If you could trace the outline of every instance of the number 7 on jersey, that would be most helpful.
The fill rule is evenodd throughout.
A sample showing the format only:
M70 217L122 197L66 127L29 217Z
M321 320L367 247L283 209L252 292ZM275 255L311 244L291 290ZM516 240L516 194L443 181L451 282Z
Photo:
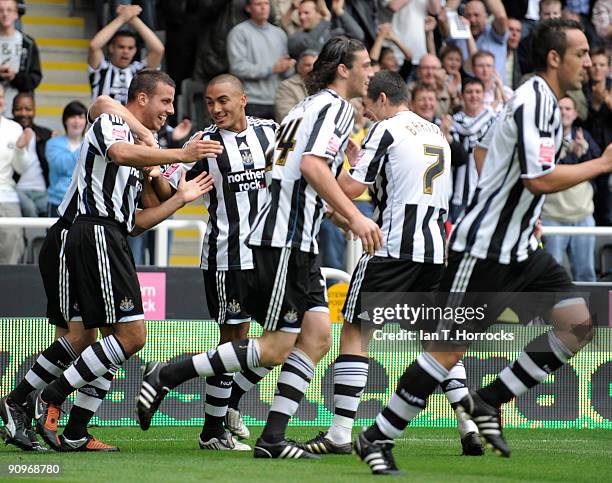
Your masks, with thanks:
M444 172L444 151L442 147L429 145L424 145L424 154L427 156L435 156L436 158L435 162L428 166L424 173L423 182L423 192L429 195L433 194L433 181Z

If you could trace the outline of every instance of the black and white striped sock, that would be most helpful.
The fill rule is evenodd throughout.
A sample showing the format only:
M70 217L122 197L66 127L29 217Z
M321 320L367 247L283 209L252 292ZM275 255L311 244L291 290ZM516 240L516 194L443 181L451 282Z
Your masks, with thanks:
M406 370L400 379L395 393L391 397L389 403L377 417L374 424L366 430L365 437L370 441L394 439L401 435L406 426L426 407L428 397L434 392L436 388L448 375L448 371L432 356L426 352L419 355L416 360Z
M363 393L367 383L369 358L357 355L339 355L334 364L334 415L332 424L327 433L327 438L337 444L346 444L351 442L351 434L353 425L359 405L360 398Z
M229 398L232 390L233 374L229 373L223 373L223 374L212 376L206 378L205 401L205 420L201 434L204 442L212 438L221 436L225 433L224 422L224 418L227 412Z
M59 377L64 370L68 367L77 356L76 352L70 343L64 336L56 340L38 356L32 368L27 372L25 377L11 392L8 396L9 400L17 405L21 405L25 404L26 398L32 391L41 389L52 382Z
M247 369L234 374L230 398L228 402L228 407L238 410L240 401L243 396L256 385L269 373L272 368L268 367L257 367L259 368Z
M102 376L115 366L121 366L127 357L118 339L113 335L109 335L92 345L86 348L82 353L66 370L59 378L45 388L41 395L43 401L57 405L61 405L69 394Z
M259 345L257 339L245 339L225 343L207 352L198 354L189 359L163 367L160 372L160 380L163 385L171 389L188 380L197 377L208 377L221 374L238 372L259 367Z
M496 379L487 386L477 391L484 400L495 407L498 407L514 398L523 394L542 381L551 373L563 366L574 354L568 349L552 330L536 338L527 345L517 360L501 371Z
M277 389L261 438L269 443L276 443L282 441L285 437L286 428L290 419L295 413L314 374L315 365L306 354L298 349L294 349L282 366L277 385Z
M461 360L449 371L448 375L440 385L446 397L456 414L456 409L460 400L468 394L467 379L465 368ZM468 434L473 432L478 433L478 429L475 423L471 420L464 420L457 416L458 430L462 438Z
M75 401L69 415L69 420L63 432L63 436L70 440L78 440L87 436L87 428L91 419L98 410L110 389L112 381L118 370L118 367L113 366L108 372L97 379L78 389Z

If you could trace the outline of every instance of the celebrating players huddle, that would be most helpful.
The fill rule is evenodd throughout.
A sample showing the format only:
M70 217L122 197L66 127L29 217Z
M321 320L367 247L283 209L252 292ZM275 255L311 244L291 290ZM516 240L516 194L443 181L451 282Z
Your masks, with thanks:
M578 23L563 20L545 21L535 33L534 54L537 74L519 88L481 144L478 188L446 245L445 223L452 175L449 143L440 129L409 111L405 82L396 74L384 70L373 76L367 49L359 42L341 37L326 42L306 83L310 96L291 109L281 124L245 116L246 95L238 78L221 74L207 85L206 102L214 124L194 135L182 149L158 150L153 135L173 112L174 83L164 72L143 71L132 80L125 108L100 97L89 111L94 120L86 135L71 186L59 210L61 219L49 230L39 261L48 301L48 321L56 326L56 340L39 355L33 367L0 404L5 441L28 451L44 451L30 423L52 449L60 451L117 451L89 434L86 426L108 392L116 369L145 345L146 333L138 280L126 237L156 225L186 203L202 196L210 214L201 259L207 304L221 331L218 347L176 363L150 362L145 366L137 403L138 424L146 431L165 396L176 386L196 377L206 378L205 422L198 443L205 450L251 450L239 440L250 437L239 411L240 398L275 366L282 365L275 395L265 426L253 449L255 458L319 458L322 453L356 453L376 475L398 473L392 454L393 442L426 405L428 398L439 384L456 412L464 455L483 455L482 441L503 457L511 454L502 434L499 407L543 380L589 342L593 332L585 301L576 293L565 271L539 247L533 233L546 193L562 190L612 169L612 147L601 158L575 165L555 165L563 138L557 101L567 90L579 87L582 73L590 64L588 45ZM369 332L362 294L399 291L447 294L446 304L458 304L469 293L501 292L481 324L462 324L462 330L484 331L509 303L508 292L555 292L556 297L541 312L551 312L554 328L530 342L517 360L479 391L469 391L461 358L468 347L460 339L429 343L398 381L397 389L372 425L351 442L352 427L368 374L368 355L361 344ZM345 305L339 355L334 364L334 420L329 430L304 443L286 440L285 431L331 341L325 282L319 267L317 237L325 215L361 241L365 250L352 276ZM349 99L360 97L373 124L359 151L348 144L354 118ZM364 217L350 200L369 188L376 209L372 220ZM63 434L57 435L62 403L74 390L78 393ZM251 319L264 326L260 338L246 337ZM442 320L431 332L453 329L453 324ZM347 172L341 169L346 152L354 168Z

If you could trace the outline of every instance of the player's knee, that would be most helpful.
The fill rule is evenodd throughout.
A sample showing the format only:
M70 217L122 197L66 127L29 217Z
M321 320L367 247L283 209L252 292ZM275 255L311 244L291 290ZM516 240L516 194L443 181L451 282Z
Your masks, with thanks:
M140 351L144 346L146 342L146 337L147 331L143 321L136 321L138 322L133 322L123 325L118 325L115 335L121 344L125 352L128 357Z

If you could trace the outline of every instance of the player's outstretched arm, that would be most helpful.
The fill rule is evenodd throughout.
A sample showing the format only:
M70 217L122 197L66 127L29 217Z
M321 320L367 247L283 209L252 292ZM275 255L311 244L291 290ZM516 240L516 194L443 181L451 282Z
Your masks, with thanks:
M372 254L383 245L382 233L379 227L371 220L362 215L352 202L346 196L331 173L324 158L313 155L304 155L300 165L301 172L308 182L331 207L348 221L350 229L362 242L365 251Z
M202 140L201 138L193 140L180 149L158 149L140 145L131 144L124 142L118 142L113 144L108 150L108 155L116 164L137 167L144 167L181 162L185 163L194 162L205 157L215 157L223 151L221 144L217 141L209 140Z
M612 171L612 143L608 145L601 157L575 165L558 165L549 174L533 179L524 179L523 181L526 187L533 193L537 195L562 191L601 175Z
M104 113L119 116L127 123L135 138L139 140L141 144L151 147L157 147L157 142L152 132L148 129L124 106L110 97L102 95L97 97L93 104L89 107L89 119L94 120Z
M135 236L151 228L166 219L188 203L202 196L212 189L213 184L213 180L212 176L205 172L187 182L185 178L187 172L183 171L176 193L169 199L157 206L144 209L136 213L135 227L130 235Z

